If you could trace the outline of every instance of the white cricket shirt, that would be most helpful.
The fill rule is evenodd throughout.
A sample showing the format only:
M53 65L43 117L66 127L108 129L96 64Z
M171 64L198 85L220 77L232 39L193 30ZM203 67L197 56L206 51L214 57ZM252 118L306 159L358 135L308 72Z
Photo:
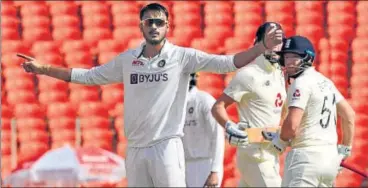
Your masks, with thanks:
M280 126L279 125L281 117L282 107L286 98L285 79L282 71L278 64L271 64L262 54L250 64L242 68L238 71L223 92L236 101L240 121L248 121L250 128L259 128Z
M217 122L212 115L211 109L215 101L214 97L207 93L199 90L194 86L189 92L188 100L187 104L185 121L183 142L184 146L185 156L186 160L197 159L212 159L212 166L211 171L218 172L223 169L224 151L225 149L224 130Z
M298 107L304 110L304 113L296 137L292 140L291 145L293 147L300 147L320 145L336 145L337 141L336 120L337 120L336 109L336 104L345 98L340 93L336 88L333 82L318 72L312 67L306 70L298 77L294 81L288 89L288 106Z
M219 73L224 73L231 72L236 70L233 59L234 55L212 55L195 49L176 46L166 41L160 53L156 56L150 59L144 58L142 55L144 44L137 48L122 53L108 63L89 69L72 69L71 82L93 85L98 85L124 82L124 120L125 134L128 140L128 147L146 147L151 146L165 139L183 136L183 131L185 115L187 92L189 85L190 74L199 71L203 71Z

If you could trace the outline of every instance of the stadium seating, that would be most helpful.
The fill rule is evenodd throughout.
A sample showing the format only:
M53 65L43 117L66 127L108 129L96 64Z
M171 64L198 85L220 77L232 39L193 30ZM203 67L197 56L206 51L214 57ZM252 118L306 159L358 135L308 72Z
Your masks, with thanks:
M72 67L89 68L107 63L120 53L128 49L137 47L144 40L138 27L140 7L152 1L36 1L1 1L2 57L1 61L2 75L2 115L1 119L2 147L2 176L8 174L16 163L20 164L37 158L50 149L69 144L74 147L85 146L98 146L115 152L122 156L126 156L127 141L124 134L124 88L121 84L102 86L85 86L69 83L44 76L36 76L24 72L20 65L24 61L16 56L16 53L28 54L41 62L62 67ZM233 54L252 46L257 27L265 21L276 21L282 24L287 37L296 34L307 36L312 42L317 51L316 67L323 74L330 77L340 91L349 101L357 112L356 129L353 156L348 161L363 168L368 166L362 151L368 148L366 140L368 131L365 127L367 123L368 79L366 75L368 71L368 22L367 15L368 3L364 1L190 1L159 1L169 9L170 30L168 34L169 40L175 44L187 47L193 47L210 53L225 54ZM197 87L208 92L217 99L231 80L235 73L220 75L208 73L200 73ZM236 186L240 177L236 167L235 149L226 143L225 152L223 186ZM361 178L344 169L337 179L337 186L357 186ZM231 119L237 122L238 116L236 106L232 105L227 110ZM126 178L117 185L127 185ZM281 167L285 156L281 156Z

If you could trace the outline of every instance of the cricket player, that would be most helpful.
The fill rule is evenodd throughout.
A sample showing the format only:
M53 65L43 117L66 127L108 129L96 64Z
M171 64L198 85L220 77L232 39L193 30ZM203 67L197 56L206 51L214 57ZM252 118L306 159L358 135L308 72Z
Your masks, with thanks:
M246 66L238 71L217 101L213 107L212 112L217 121L226 129L227 134L227 138L230 144L237 146L237 166L241 174L241 178L239 183L239 187L279 187L281 184L281 178L279 174L279 169L278 156L269 152L266 148L268 144L262 143L253 143L249 145L245 129L252 128L279 127L283 105L286 98L285 79L277 58L275 51L281 50L281 44L255 58L254 62ZM255 40L255 45L262 43L264 34L266 30L274 25L281 30L281 26L277 23L271 22L266 22L258 28ZM230 120L226 111L226 108L235 102L238 108L240 123L235 123ZM239 139L229 135L229 130L233 127L242 133L244 139Z
M108 63L88 69L78 68L61 68L41 63L31 57L19 55L27 60L23 65L25 71L49 76L69 82L90 85L101 85L119 83L124 83L124 119L125 135L128 140L126 162L128 187L185 187L185 161L182 140L186 105L190 74L195 72L202 71L217 73L226 73L234 71L246 65L266 50L274 47L282 42L283 31L279 30L275 27L268 29L262 42L247 50L233 55L220 55L210 54L194 49L177 46L169 42L166 38L170 25L167 8L159 4L153 3L143 7L140 12L140 21L139 28L145 40L139 47L122 52Z
M224 131L222 127L218 125L218 124L211 114L211 109L215 101L214 97L207 93L198 89L196 86L196 75L191 73L191 77L189 89L189 94L187 103L183 142L184 146L186 169L186 182L188 187L201 187L205 186L212 187L218 187L221 185L223 174L223 164L225 147L224 144Z
M312 44L307 38L300 36L294 36L287 39L284 44L280 53L281 57L281 63L285 65L288 78L294 79L288 90L287 105L288 103L288 114L281 128L281 133L276 133L270 143L269 148L272 153L282 153L287 146L291 146L291 150L287 155L285 163L284 176L282 182L282 187L332 187L340 165L341 161L350 155L353 141L354 123L355 114L352 108L336 88L332 81L316 71L312 65L315 57L315 51ZM337 114L342 118L342 126L343 134L342 145L337 145L337 133L336 128Z

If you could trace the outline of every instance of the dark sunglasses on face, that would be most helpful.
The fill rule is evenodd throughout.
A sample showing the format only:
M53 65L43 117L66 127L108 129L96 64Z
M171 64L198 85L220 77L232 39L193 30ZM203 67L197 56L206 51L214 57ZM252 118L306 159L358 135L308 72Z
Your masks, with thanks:
M163 27L167 22L166 20L154 18L152 19L146 19L141 21L141 24L148 27L152 27L154 23L157 27Z

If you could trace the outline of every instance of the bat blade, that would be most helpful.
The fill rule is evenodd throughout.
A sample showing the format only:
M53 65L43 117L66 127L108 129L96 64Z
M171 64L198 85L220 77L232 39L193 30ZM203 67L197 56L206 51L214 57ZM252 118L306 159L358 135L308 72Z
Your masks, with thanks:
M353 166L348 164L343 161L344 162L341 162L340 166L349 170L356 173L365 178L366 178L368 177L367 173L366 173L363 171Z

